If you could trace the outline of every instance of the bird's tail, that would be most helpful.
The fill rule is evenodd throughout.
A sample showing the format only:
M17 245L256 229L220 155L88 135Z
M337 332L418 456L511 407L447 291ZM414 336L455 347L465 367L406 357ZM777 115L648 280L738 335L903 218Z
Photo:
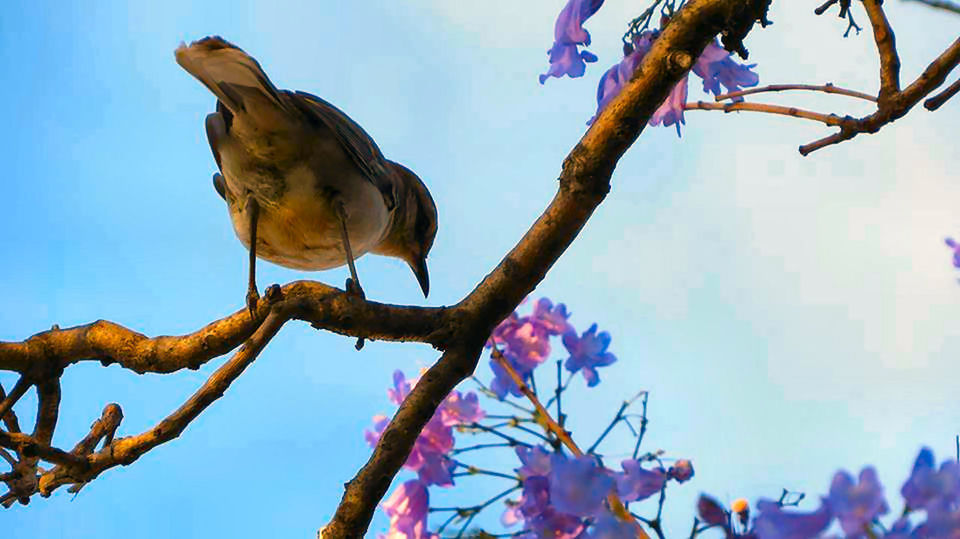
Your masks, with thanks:
M285 107L279 91L269 79L257 61L242 50L218 36L210 36L194 42L189 45L181 44L176 50L175 54L177 63L206 86L234 115L251 114L258 116L282 111Z

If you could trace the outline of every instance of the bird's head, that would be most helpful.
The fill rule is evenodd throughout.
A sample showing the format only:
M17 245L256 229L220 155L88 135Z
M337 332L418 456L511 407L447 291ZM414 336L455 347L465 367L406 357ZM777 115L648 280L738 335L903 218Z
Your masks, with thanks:
M425 297L429 294L429 276L426 261L427 256L433 244L437 230L437 211L436 206L426 186L412 171L396 163L388 162L399 179L397 192L398 204L390 230L385 238L373 252L402 259L407 263L415 275Z

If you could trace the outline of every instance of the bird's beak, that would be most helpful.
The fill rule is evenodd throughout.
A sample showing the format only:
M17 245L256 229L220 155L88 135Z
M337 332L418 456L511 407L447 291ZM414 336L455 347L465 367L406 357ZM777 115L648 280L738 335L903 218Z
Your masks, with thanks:
M415 275L425 297L427 297L429 292L429 276L425 257L419 257L412 262L408 261L409 266Z

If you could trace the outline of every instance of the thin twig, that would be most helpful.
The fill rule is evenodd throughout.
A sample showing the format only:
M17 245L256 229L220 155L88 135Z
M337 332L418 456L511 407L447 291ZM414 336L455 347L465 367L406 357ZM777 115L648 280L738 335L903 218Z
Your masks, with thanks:
M16 383L9 394L0 403L0 418L6 419L7 413L11 410L13 405L23 396L32 384L27 378L26 376L21 376ZM10 430L13 431L12 427Z
M960 4L955 3L948 0L903 0L908 2L920 4L958 14L960 14Z
M788 84L771 85L754 88L749 88L737 91L720 94L715 97L715 101L719 102L726 100L759 93L798 90L817 91L832 94L837 94L861 99L873 102L878 101L875 96L865 93L835 86L831 82L824 85Z
M13 432L21 432L21 431L17 417L13 410L12 411L12 404L5 414L0 414L0 419L6 426L8 431ZM4 402L7 396L1 384L0 385L0 403Z
M839 126L844 122L842 118L834 114L825 114L808 111L794 107L748 102L736 102L723 104L698 101L684 104L684 110L717 110L725 112L749 111L781 115L817 121L829 126Z

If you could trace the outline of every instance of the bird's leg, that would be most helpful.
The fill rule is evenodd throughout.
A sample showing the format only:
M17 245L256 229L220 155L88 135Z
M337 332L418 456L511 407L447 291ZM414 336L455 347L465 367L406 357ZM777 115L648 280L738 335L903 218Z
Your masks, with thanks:
M252 317L255 317L256 308L259 298L256 282L256 255L257 233L257 226L259 210L259 205L252 193L248 193L245 203L245 211L249 217L249 266L248 289L246 296L246 305Z
M335 203L335 208L341 227L341 231L344 248L351 277L346 280L346 291L349 293L364 299L365 295L360 285L350 244L346 220L346 213L342 201L337 200Z
M341 200L334 201L336 212L341 225L341 231L344 248L351 277L346 280L346 292L359 298L364 299L365 295L360 285L355 266L352 250L350 246L349 237L346 220L346 212ZM365 341L364 337L358 337L355 347L358 351L362 349Z

